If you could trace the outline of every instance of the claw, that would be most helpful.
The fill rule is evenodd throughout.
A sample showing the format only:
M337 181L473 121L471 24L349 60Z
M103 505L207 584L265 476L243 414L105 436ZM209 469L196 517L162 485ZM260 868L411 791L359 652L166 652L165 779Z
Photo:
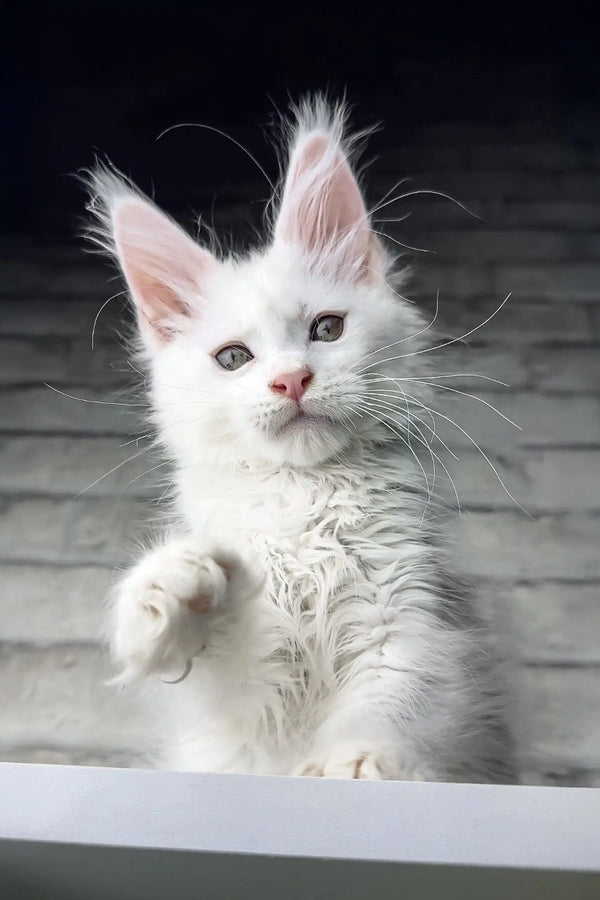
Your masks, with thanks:
M181 676L174 680L169 680L161 679L163 683L170 684L176 684L180 683L187 678L190 673L192 669L193 663L191 658L187 658L185 669Z

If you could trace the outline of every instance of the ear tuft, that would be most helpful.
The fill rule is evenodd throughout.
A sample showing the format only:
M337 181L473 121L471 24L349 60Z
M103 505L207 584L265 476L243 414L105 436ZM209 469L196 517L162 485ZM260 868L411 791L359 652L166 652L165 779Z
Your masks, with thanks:
M369 215L349 160L349 148L357 138L344 141L345 107L341 105L330 107L321 96L312 101L306 101L296 110L297 124L293 132L282 198L275 229L275 241L298 246L311 266L350 280L368 280L382 269L381 248L370 226Z
M137 311L140 329L147 342L153 346L166 340L181 327L182 321L192 313L208 277L218 264L214 256L194 242L183 230L120 174L104 166L98 166L86 179L92 197L87 208L96 220L88 235L94 243L115 257L124 275Z

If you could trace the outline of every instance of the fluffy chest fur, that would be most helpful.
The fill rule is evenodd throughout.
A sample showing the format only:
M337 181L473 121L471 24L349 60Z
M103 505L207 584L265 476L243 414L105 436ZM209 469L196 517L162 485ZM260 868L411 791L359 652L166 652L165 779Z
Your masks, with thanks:
M216 696L222 701L227 683L227 720L247 736L255 754L260 747L258 770L271 771L276 759L288 766L290 754L301 756L345 690L373 670L420 669L438 627L432 583L432 564L423 515L425 498L407 488L414 477L410 467L396 454L383 455L380 447L353 463L347 461L304 471L283 467L245 468L232 473L203 470L182 480L180 506L189 528L200 536L210 532L216 542L236 548L260 586L249 603L222 626L222 641L214 642L210 653L195 666L195 677L203 686L202 696L196 695L193 707L197 715L218 668ZM212 729L224 708L211 702L204 723L210 718ZM192 678L187 690L195 690Z
M344 599L372 603L377 596L381 604L389 605L402 580L414 576L428 551L427 542L426 498L408 487L414 479L413 469L398 456L397 447L386 457L380 449L361 453L359 461L346 460L303 470L286 467L250 467L229 473L212 470L196 479L184 479L180 492L179 507L188 527L200 536L206 531L216 542L235 547L263 585L262 594L268 604L299 621L304 617L318 620Z

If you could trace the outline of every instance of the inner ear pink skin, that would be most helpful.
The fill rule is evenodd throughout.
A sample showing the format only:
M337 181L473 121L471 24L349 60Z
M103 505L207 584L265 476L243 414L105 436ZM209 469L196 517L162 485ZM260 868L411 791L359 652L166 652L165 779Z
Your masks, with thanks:
M322 194L317 200L316 221L322 225L324 234L320 236L328 241L337 233L341 234L361 223L367 228L367 212L355 179L343 154L339 150L333 155ZM316 135L306 143L296 172L292 176L292 189L295 180L307 170L315 168L325 155L329 147L328 137Z
M308 137L293 154L276 229L276 237L286 242L299 244L309 255L325 258L330 254L335 258L337 249L337 265L356 272L363 270L362 274L377 262L376 242L369 226L368 213L355 178L343 152L324 135L315 134Z
M271 390L296 402L301 400L309 386L313 378L313 372L309 369L305 367L290 373L286 373L276 376L269 386Z
M118 257L140 317L140 326L153 329L155 337L163 341L170 333L164 323L173 317L189 314L189 297L202 292L202 283L218 264L212 254L200 247L181 229L156 207L136 196L118 201L113 210L114 236Z

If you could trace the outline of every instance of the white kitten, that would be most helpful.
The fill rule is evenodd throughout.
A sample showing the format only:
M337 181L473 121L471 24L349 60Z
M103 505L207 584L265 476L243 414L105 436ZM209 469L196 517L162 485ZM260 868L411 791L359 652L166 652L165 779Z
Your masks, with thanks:
M92 181L101 242L115 255L128 283L151 376L151 401L161 440L176 468L178 526L123 579L116 592L111 643L126 680L148 676L160 717L161 765L188 770L427 780L504 780L510 777L510 762L487 644L465 591L451 576L440 540L430 520L428 497L410 443L426 440L427 426L418 416L424 386L406 379L423 374L424 320L391 286L400 282L374 233L350 164L342 110L318 100L302 104L291 139L288 165L271 237L265 249L242 259L220 259L194 241L127 182L103 168Z

